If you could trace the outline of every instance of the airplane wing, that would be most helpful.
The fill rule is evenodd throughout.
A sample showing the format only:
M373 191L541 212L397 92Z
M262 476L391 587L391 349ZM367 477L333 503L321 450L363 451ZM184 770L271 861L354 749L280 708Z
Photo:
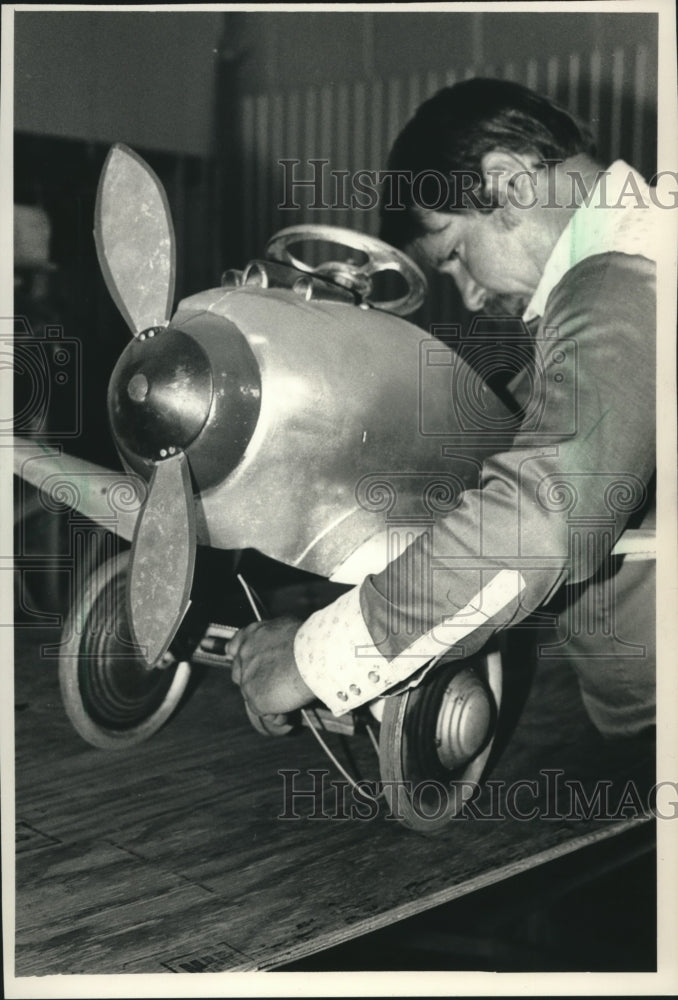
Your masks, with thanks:
M109 469L86 460L65 454L60 447L14 436L13 441L13 464L14 474L40 491L40 501L46 510L56 512L69 508L75 509L101 526L127 540L132 541L135 524L147 493L147 485L139 476Z

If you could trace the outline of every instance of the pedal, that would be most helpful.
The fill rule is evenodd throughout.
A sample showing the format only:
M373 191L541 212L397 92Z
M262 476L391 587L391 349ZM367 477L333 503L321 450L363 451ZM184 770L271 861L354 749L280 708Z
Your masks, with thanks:
M194 662L206 665L213 665L230 668L232 661L228 656L226 652L229 643L239 629L234 626L210 623L207 628L205 633L194 652L192 658Z

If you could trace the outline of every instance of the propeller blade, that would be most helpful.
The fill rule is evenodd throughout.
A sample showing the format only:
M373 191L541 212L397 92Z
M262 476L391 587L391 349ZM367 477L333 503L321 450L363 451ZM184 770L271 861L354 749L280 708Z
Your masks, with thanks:
M189 606L196 551L195 511L188 464L185 454L181 453L156 463L150 483L148 497L136 524L127 583L128 618L133 639L150 666L167 651Z
M151 327L166 325L170 317L174 294L176 259L175 240L171 216L165 192L155 173L135 152L123 144L116 144L109 151L99 183L96 202L94 235L99 263L109 292L134 336Z

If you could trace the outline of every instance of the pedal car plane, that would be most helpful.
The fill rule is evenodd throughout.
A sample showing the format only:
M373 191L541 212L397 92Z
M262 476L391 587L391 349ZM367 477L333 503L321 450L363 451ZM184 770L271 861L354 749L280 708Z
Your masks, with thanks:
M206 620L202 634L187 649L186 628L202 598L196 547L231 551L254 549L276 561L339 583L358 585L367 573L381 570L402 545L452 508L461 491L477 482L483 456L512 430L511 415L459 355L401 317L417 309L425 293L425 277L408 257L374 238L331 226L295 226L272 237L264 259L225 274L220 286L183 299L172 316L176 246L165 193L150 167L127 147L116 144L109 153L99 185L95 225L96 246L105 281L133 336L112 372L108 392L110 426L126 475L116 474L24 439L15 439L15 470L45 492L73 482L73 506L130 542L132 548L97 568L83 586L65 628L59 674L65 708L77 731L92 744L106 748L128 747L157 731L178 704L195 663L226 664L230 620ZM445 656L417 682L378 699L363 711L380 722L379 750L384 782L479 781L490 755L501 698L501 660L495 651L465 661ZM405 825L430 832L445 825L461 803L452 797L444 816L423 822L407 798L400 812ZM403 289L400 297L378 302L375 291L383 273L394 274ZM468 420L468 408L454 405L463 386L483 421ZM127 503L112 505L112 485L127 490ZM329 259L318 262L319 249L330 246ZM266 732L266 720L254 720Z

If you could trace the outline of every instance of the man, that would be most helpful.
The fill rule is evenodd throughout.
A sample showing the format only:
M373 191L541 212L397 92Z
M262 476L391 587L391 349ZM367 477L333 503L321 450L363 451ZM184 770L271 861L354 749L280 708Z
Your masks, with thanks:
M234 676L251 710L259 714L286 713L318 698L336 714L350 710L412 677L445 648L456 647L467 656L483 646L494 631L516 624L561 592L567 599L558 637L544 653L569 660L577 670L585 706L603 735L633 735L652 725L654 716L654 615L653 566L609 556L624 529L649 517L654 467L655 263L658 215L643 179L620 161L605 171L595 159L589 137L567 113L527 89L505 81L471 80L441 91L423 105L395 142L390 163L406 179L399 190L407 208L385 213L384 236L453 278L468 309L480 311L490 298L510 296L529 302L523 315L535 344L535 364L517 373L508 388L525 415L538 403L539 419L524 420L509 449L505 445L484 464L479 489L466 491L460 504L381 573L371 577L302 624L287 618L248 626L233 640ZM428 574L433 559L449 568ZM424 174L436 182L426 192ZM430 581L424 597L422 579Z

